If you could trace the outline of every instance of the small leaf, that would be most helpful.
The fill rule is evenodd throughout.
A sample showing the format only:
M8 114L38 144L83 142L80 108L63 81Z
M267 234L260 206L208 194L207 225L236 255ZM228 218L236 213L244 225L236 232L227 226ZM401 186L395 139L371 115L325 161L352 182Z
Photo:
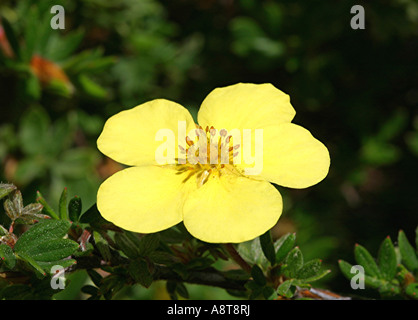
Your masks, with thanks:
M261 247L265 256L271 264L272 265L274 265L276 260L276 255L275 251L270 230L267 231L267 232L260 236L260 241Z
M66 268L71 266L77 263L75 259L62 259L60 260L50 261L44 262L46 261L37 261L38 265L44 270L50 273L51 273L51 271L52 267L57 266L57 265L63 267L61 268Z
M295 289L293 285L293 280L286 280L278 287L277 292L278 294L287 298L292 298L295 292Z
M16 186L15 186L12 184L8 184L0 183L0 199L4 198L12 192L16 190Z
M296 235L297 234L293 233L292 234L288 234L283 236L274 243L275 250L276 252L276 263L281 263L286 257L295 244L296 239Z
M45 213L55 219L59 219L58 215L55 212L52 208L47 202L39 191L37 191L37 202L38 202L43 205L43 209Z
M19 253L18 255L21 259L25 261L31 266L42 276L46 276L46 272L43 269L33 258L28 255L24 253Z
M138 260L132 260L128 267L128 271L134 280L143 286L147 288L150 286L153 281L153 277L149 269L148 265L146 261L142 259Z
M313 277L318 274L321 268L322 263L320 259L315 259L310 261L309 261L303 265L303 267L298 271L296 275L297 279L307 279Z
M82 202L80 197L75 196L75 197L71 199L68 205L68 209L69 219L74 222L78 222L81 215L82 207Z
M358 244L356 244L354 252L357 263L363 267L365 271L365 274L373 277L380 278L380 271L374 259L368 251L362 246Z
M409 270L413 271L418 270L418 259L416 255L415 251L411 244L409 242L404 232L401 230L398 235L398 244L399 248L402 258L402 260L404 264Z
M159 235L156 233L152 234L148 234L141 238L139 244L138 248L140 256L146 256L157 249L159 245L160 242ZM132 240L135 245L136 243L131 238L131 242ZM128 237L132 237L131 233Z
M13 252L13 251L8 245L4 244L0 244L0 258L5 264L9 269L13 269L16 263L16 258Z
M105 261L110 261L111 259L111 254L109 246L106 240L102 237L100 233L96 231L93 231L93 237L97 248Z
M134 242L128 238L126 234L124 233L116 233L114 237L116 244L123 252L128 257L132 259L139 257L139 252L138 248Z
M301 251L298 247L296 247L291 251L290 251L286 259L286 264L287 264L290 275L292 278L296 276L299 271L303 266L303 255Z
M254 265L251 270L251 275L253 278L256 284L257 284L260 286L264 286L266 283L266 279L263 272L260 267L259 267L256 265Z
M63 192L61 194L59 201L59 215L60 219L66 220L70 217L68 217L67 205L67 201L68 193L67 188L64 188Z
M391 280L395 277L397 265L395 248L389 236L382 243L379 250L378 255L378 262L379 268L384 279Z

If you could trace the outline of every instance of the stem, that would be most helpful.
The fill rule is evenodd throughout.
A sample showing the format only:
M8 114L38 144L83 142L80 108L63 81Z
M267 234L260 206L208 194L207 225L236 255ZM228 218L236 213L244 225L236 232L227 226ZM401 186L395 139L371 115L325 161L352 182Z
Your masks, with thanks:
M234 244L229 243L225 243L227 244L224 244L224 247L230 255L233 260L245 271L248 273L251 273L251 267L239 254L233 245Z

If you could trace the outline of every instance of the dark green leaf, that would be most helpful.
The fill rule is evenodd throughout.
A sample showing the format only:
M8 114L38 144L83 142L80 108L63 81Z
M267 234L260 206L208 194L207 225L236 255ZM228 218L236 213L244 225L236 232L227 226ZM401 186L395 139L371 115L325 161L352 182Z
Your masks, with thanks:
M23 251L25 254L30 256L36 261L41 261L46 262L59 260L67 257L71 255L78 249L79 245L75 242L69 239L61 239L47 240L39 243L40 238L36 243ZM19 255L22 252L22 251L19 251Z
M34 268L34 270L38 272L38 274L42 276L46 276L46 272L44 270L33 258L28 255L24 253L19 253L18 256L23 260L27 262L30 266Z
M295 243L296 239L296 235L297 234L293 233L292 234L288 234L283 236L274 243L274 245L276 253L276 263L281 263L287 256L290 251L293 247Z
M111 259L111 254L109 246L107 242L98 231L93 231L93 237L97 248L105 261L110 261Z
M121 249L126 256L132 259L138 258L140 254L138 248L134 242L130 239L129 239L125 233L116 233L114 238L115 238L116 245Z
M69 218L70 220L75 222L79 221L82 209L82 202L80 197L75 196L75 197L70 200L68 206L68 210Z
M254 265L251 270L251 275L256 283L257 284L260 286L264 286L266 283L266 279L263 272L260 267L259 267L256 265Z
M275 289L270 286L266 286L262 289L262 293L265 299L268 300L272 300L276 298L277 298L277 293Z
M379 278L381 277L379 268L378 267L374 259L368 251L362 246L358 244L356 244L354 252L357 263L363 267L365 271L365 274L374 277Z
M9 269L13 269L16 263L16 258L13 252L13 251L8 245L4 244L0 244L0 258L5 264Z
M141 260L132 260L130 264L129 263L128 271L134 280L143 286L147 288L150 286L153 280L153 277L149 269L147 262L145 260L139 259Z
M276 260L276 256L275 249L274 247L270 230L267 231L267 232L260 236L260 241L261 247L265 256L269 261L272 265L274 265Z
M51 269L56 266L63 267L61 268L66 268L76 264L76 260L74 259L60 259L62 260L50 261L37 261L38 265L44 270L50 273L51 273Z
M391 280L395 277L397 264L395 248L389 236L382 243L379 250L378 255L378 262L379 268L384 279Z
M404 264L409 270L413 271L418 270L418 259L414 249L410 243L409 242L404 232L401 230L398 235L398 244L402 259L402 260Z
M295 247L294 249L290 251L286 259L286 264L287 264L290 275L292 278L296 276L299 271L303 266L303 255L301 251L298 247Z
M138 248L139 252L140 255L145 256L149 255L149 254L157 249L160 241L159 236L156 232L152 234L148 234L141 238ZM138 242L134 242L135 244Z
M69 221L59 220L42 220L33 226L27 231L22 234L16 243L14 248L16 252L22 252L26 251L31 247L36 245L42 242L55 239L64 237L67 233L71 225Z
M14 31L9 22L3 15L0 20L2 24L6 37L10 44L11 48L12 48L15 55L20 59L21 59L21 57L19 43Z

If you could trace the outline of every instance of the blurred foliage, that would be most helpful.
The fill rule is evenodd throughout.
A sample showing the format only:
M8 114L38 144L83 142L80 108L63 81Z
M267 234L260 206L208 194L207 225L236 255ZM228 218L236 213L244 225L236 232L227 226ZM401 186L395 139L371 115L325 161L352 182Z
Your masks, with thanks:
M214 88L239 82L263 83L269 82L290 95L297 113L294 122L309 128L314 136L325 143L331 154L331 169L327 179L312 189L294 190L278 187L284 198L285 210L277 226L272 229L273 240L297 232L299 245L307 262L319 257L332 272L320 282L323 286L337 292L350 292L349 284L339 271L337 259L351 260L352 243L361 243L372 252L377 252L382 238L388 235L394 239L399 229L403 229L406 237L412 238L417 222L418 203L415 174L418 154L418 91L417 87L418 5L415 0L387 0L365 4L366 30L351 30L350 25L352 1L344 0L333 3L315 1L195 0L160 1L152 0L64 0L52 2L65 7L65 30L53 30L50 26L52 1L44 0L11 1L3 0L0 5L0 87L1 107L0 130L0 181L15 183L30 202L34 202L37 189L54 205L59 204L62 190L67 187L69 197L80 196L86 209L94 204L98 183L122 167L99 154L95 144L104 122L110 115L154 98L164 98L184 102L195 116L199 102ZM141 289L121 290L120 297L151 297ZM77 281L82 287L88 276L81 272ZM194 297L203 297L207 289L199 288ZM2 214L1 221L8 223L8 216ZM224 294L214 290L214 298ZM155 297L162 291L155 289Z

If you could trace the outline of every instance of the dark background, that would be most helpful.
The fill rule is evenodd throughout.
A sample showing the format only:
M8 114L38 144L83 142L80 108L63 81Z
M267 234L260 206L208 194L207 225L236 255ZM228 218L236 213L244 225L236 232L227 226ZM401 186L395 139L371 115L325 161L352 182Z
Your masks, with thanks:
M361 243L375 255L382 240L388 235L395 241L399 229L403 229L411 241L418 223L417 171L418 143L418 3L412 0L352 1L185 0L169 1L141 0L3 1L0 5L2 29L0 33L0 180L12 182L22 189L25 201L33 201L37 189L55 205L64 187L68 187L70 194L82 196L85 208L94 203L98 185L109 175L120 169L119 165L105 158L98 152L95 144L104 122L109 116L154 98L168 98L188 107L194 116L206 95L215 88L240 82L271 83L288 94L297 113L294 122L306 128L329 148L331 159L331 168L328 177L318 185L304 190L294 190L278 187L284 198L285 211L274 231L275 238L287 232L297 232L297 242L307 259L320 257L334 272L323 280L322 286L341 293L349 291L349 282L341 276L337 266L338 259L353 261L354 243ZM52 17L50 7L60 3L65 9L65 30L53 30L49 24ZM363 5L365 12L365 30L354 30L350 27L351 7L357 4ZM201 287L191 297L223 298L222 293ZM130 293L130 297L161 297L157 287L150 296L140 290Z

